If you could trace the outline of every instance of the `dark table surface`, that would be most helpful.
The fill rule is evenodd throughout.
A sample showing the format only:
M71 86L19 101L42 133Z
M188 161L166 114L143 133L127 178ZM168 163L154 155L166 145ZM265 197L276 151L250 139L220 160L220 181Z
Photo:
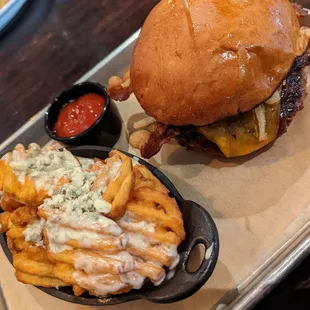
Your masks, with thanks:
M44 107L59 93L78 79L133 33L141 27L146 17L158 0L30 0L18 18L0 37L0 142L16 130L34 114ZM257 306L256 310L269 309L310 309L310 256L264 300ZM306 7L310 8L310 0L300 1ZM310 27L310 22L306 22Z

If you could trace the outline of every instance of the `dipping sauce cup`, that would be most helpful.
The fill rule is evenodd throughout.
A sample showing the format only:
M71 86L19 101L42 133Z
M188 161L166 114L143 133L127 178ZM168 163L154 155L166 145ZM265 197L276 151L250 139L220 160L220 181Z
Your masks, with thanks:
M112 112L110 98L105 87L97 83L89 82L86 82L77 84L67 89L56 98L47 111L45 117L45 128L48 135L53 139L67 145L95 145L113 147L120 137L122 126L119 116ZM104 99L104 104L100 115L90 123L86 125L84 130L71 136L61 136L56 130L55 126L60 114L66 106L76 101L80 98L92 94L98 95Z

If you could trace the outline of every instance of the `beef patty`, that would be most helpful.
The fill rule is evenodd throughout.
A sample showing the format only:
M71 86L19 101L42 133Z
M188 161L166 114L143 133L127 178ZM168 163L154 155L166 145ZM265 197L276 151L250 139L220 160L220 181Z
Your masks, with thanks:
M223 155L223 154L217 145L205 138L203 135L196 131L194 126L182 127L177 127L165 125L157 122L145 128L152 133L149 139L141 149L141 155L145 158L150 158L160 151L163 144L167 143L174 137L183 146L190 150L209 152L219 155ZM288 75L283 84L281 91L281 105L278 137L285 133L297 112L303 109L303 103L307 93L306 91L307 77L304 71L305 67L310 65L310 49L301 56L297 57Z
M304 105L302 105L307 94L306 88L307 82L307 77L304 71L305 67L310 65L310 49L306 53L299 57L297 57L290 72L285 80L285 84L282 88L281 95L281 101L280 122L279 126L278 137L284 134L287 130L297 112L303 109ZM218 155L223 155L221 151L217 145L208 140L201 134L194 130L189 130L180 134L175 137L180 144L190 150L194 150L207 152L211 152Z

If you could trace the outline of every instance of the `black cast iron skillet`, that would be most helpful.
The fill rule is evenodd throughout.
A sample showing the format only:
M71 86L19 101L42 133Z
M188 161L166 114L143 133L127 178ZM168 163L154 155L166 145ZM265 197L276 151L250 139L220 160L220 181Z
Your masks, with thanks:
M170 303L182 300L196 293L205 283L211 275L214 269L218 258L219 248L219 241L217 229L213 220L206 210L192 201L187 201L183 199L169 179L160 171L140 158L124 152L128 156L133 157L148 168L170 191L170 195L176 199L183 215L184 223L186 234L186 240L182 242L178 249L180 256L180 262L173 277L169 280L164 281L160 286L156 287L150 284L143 286L141 290L134 290L128 293L99 299L89 295L85 294L79 297L74 296L71 288L62 288L58 290L53 288L38 288L50 295L66 301L84 305L98 306L118 304L134 300L142 299L157 303ZM202 264L196 272L192 273L187 271L187 267L190 254L193 249L197 244L203 244L206 249L212 246L212 250L208 258L203 260ZM103 159L107 158L111 150L110 148L94 146L81 146L79 147L73 147L68 149L76 156L92 158L97 157ZM0 239L1 245L8 259L12 262L12 256L8 248L5 234L0 234Z

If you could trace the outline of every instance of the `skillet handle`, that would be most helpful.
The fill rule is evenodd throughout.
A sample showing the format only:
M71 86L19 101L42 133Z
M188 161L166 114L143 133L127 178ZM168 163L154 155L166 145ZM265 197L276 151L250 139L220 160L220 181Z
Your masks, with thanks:
M187 235L185 241L179 246L180 262L176 270L173 278L168 281L165 281L162 286L156 287L141 297L150 301L160 303L169 303L178 301L186 298L194 294L202 287L212 274L218 259L219 249L219 239L217 229L213 220L207 211L197 204L191 201L178 201L183 216L184 224ZM191 273L186 270L191 252L197 244L203 244L206 249L206 254L201 265L196 272Z

